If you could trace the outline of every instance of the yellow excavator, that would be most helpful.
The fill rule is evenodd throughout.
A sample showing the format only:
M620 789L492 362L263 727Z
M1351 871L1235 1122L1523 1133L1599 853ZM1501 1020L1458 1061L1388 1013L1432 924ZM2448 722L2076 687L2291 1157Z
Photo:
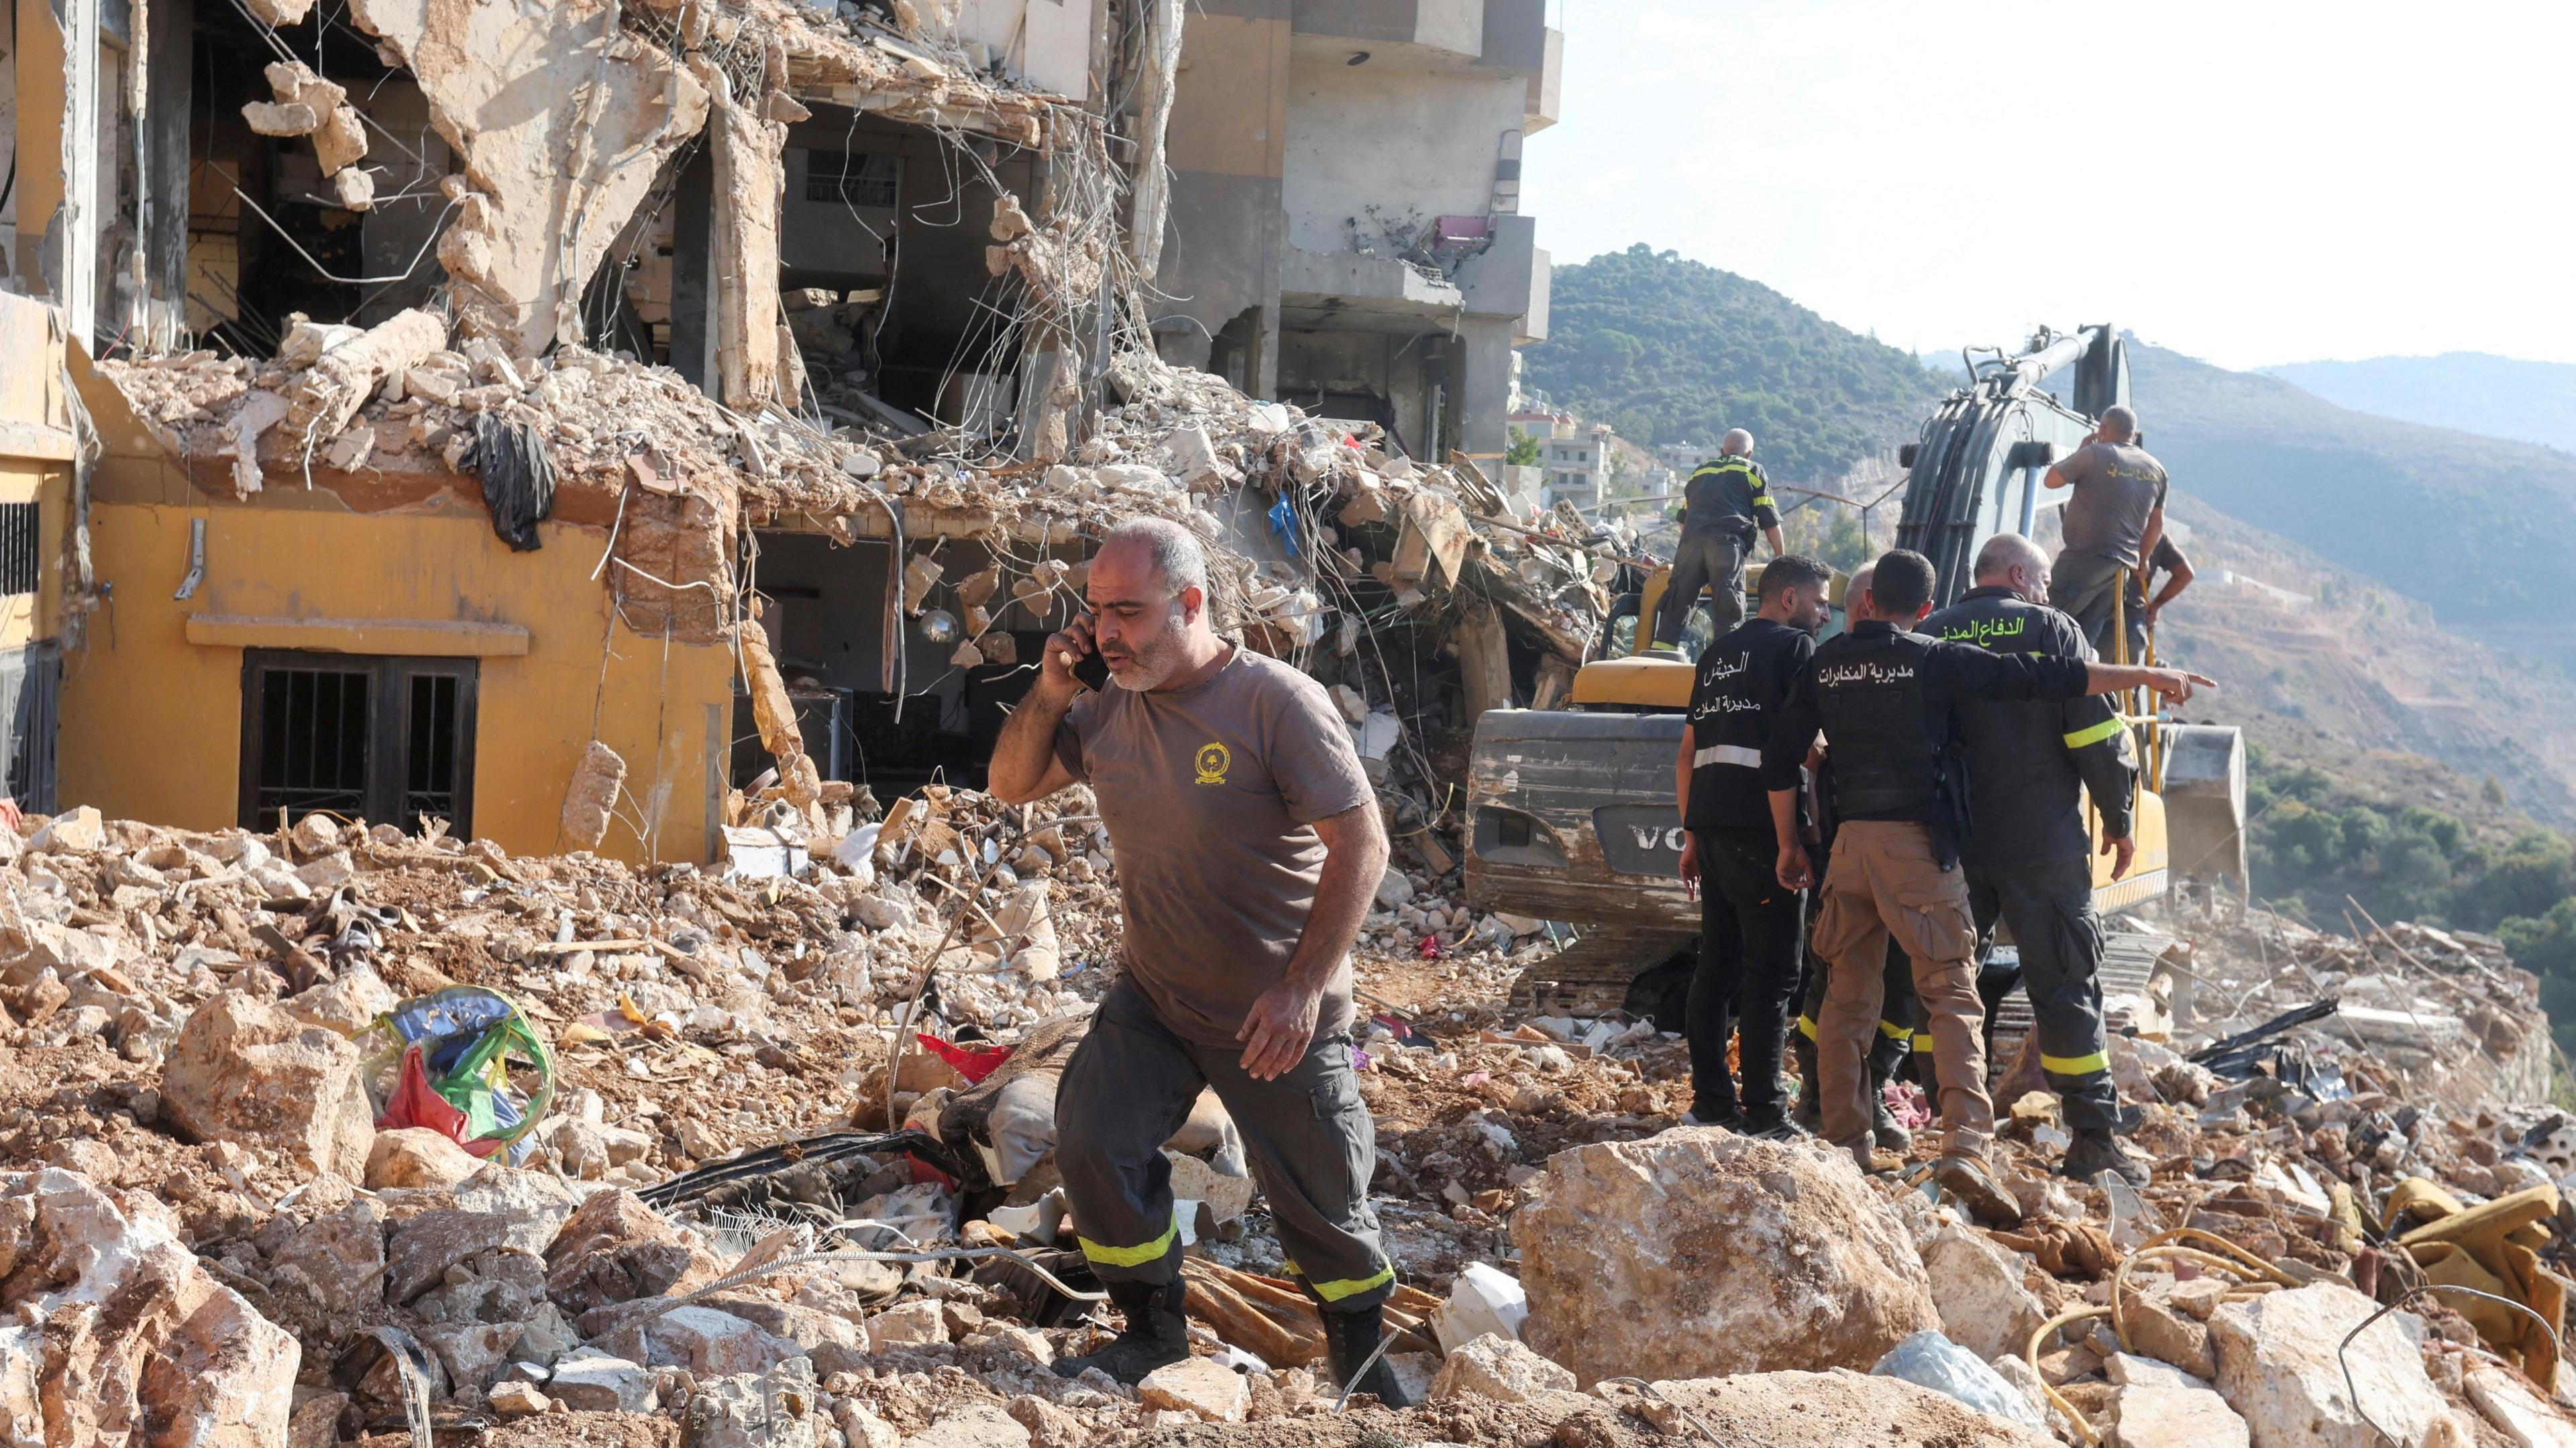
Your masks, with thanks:
M1639 977L1686 953L1697 933L1698 913L1677 880L1684 837L1673 797L1674 763L1698 654L1713 632L1705 604L1696 605L1678 657L1643 653L1670 571L1658 568L1618 607L1560 709L1487 711L1478 721L1470 758L1465 872L1471 905L1573 926L1577 942L1524 975L1519 996L1526 1005L1573 1014L1654 1007L1656 991L1638 991ZM2031 535L2064 495L2044 496L2041 476L2088 437L2102 408L2129 400L2123 340L2107 324L2063 336L2044 331L2019 353L1969 352L1969 384L1949 396L1899 458L1908 470L1897 542L1935 561L1941 607L1965 591L1975 547L1998 531ZM2095 903L2105 914L2157 907L2178 887L2232 877L2239 899L2245 895L2245 750L2240 729L2131 714L2141 752L2141 791L2132 808L2135 855L2128 873L2112 881L2108 856L2095 853ZM2104 970L2106 991L2143 988L2151 957L2116 940ZM2075 369L2072 407L2040 386L2066 367ZM1759 569L1748 569L1746 611L1758 589ZM1839 628L1844 578L1831 589Z

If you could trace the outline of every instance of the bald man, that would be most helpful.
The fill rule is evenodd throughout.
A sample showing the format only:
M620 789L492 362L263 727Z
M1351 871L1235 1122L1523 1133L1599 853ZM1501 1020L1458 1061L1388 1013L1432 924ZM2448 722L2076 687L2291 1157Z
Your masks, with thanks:
M2114 640L2113 621L2123 571L2136 576L2162 536L2168 476L2161 464L2137 444L2138 424L2133 409L2118 404L2104 410L2092 440L2050 469L2043 480L2048 488L2073 488L2062 517L2064 541L2047 601L2075 618L2096 652L2117 662L2141 662L2146 628L2141 609L2126 610L2124 637Z
M2131 811L2136 772L2129 734L2108 698L2092 695L2059 701L1962 700L1957 704L1959 736L1966 749L1970 819L1961 856L1981 961L1992 951L1998 920L2011 932L2034 1017L2043 1076L2061 1099L2072 1140L2058 1170L2085 1182L2108 1170L2137 1186L2147 1182L2147 1167L2125 1151L2114 1134L2120 1111L2109 1071L2098 974L2104 937L2093 903L2086 796L2100 813L2114 880L2126 874L2132 858ZM2074 619L2044 604L2050 573L2043 550L2019 534L2001 534L1987 540L1975 558L1975 588L1922 623L1923 633L2003 654L2091 657Z
M1774 558L1783 552L1779 512L1768 490L1767 475L1751 457L1755 442L1749 431L1734 428L1721 439L1720 455L1697 469L1686 484L1683 526L1649 647L1674 654L1702 588L1711 591L1714 637L1723 637L1743 620L1741 572L1757 531L1766 537Z

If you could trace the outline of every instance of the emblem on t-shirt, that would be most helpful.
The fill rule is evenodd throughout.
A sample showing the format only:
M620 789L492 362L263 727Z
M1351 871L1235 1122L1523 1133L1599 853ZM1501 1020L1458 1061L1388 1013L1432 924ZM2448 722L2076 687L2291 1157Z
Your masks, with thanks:
M1196 783L1202 785L1223 784L1230 765L1230 752L1224 744L1211 741L1198 751L1195 758Z

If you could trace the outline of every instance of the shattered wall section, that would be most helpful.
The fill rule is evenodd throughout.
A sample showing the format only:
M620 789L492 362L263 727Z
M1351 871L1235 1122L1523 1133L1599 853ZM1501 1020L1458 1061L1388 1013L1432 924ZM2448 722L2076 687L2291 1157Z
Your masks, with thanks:
M352 16L412 71L428 101L433 125L462 161L468 190L453 196L458 216L441 239L437 255L455 283L458 317L470 333L494 338L521 355L536 355L558 338L579 339L578 298L582 287L670 154L705 126L709 99L701 80L646 43L612 27L616 10L600 0L554 0L522 6L477 5L468 0L353 0Z
M691 58L691 71L711 98L715 212L712 223L718 396L726 406L747 410L777 395L780 378L782 320L778 292L780 207L785 185L784 156L787 125L766 113L775 102L795 105L777 90L747 102L735 96L730 77L704 58Z

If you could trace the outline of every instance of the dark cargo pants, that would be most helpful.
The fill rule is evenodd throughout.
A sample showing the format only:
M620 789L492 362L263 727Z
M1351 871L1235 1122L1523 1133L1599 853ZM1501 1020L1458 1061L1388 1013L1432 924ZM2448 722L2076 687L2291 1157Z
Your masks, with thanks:
M1374 1169L1374 1125L1359 1093L1349 1037L1318 1038L1294 1069L1271 1081L1256 1080L1240 1067L1241 1046L1189 1043L1163 1026L1141 994L1123 981L1110 989L1062 1075L1057 1098L1056 1158L1081 1251L1101 1278L1165 1284L1179 1276L1182 1252L1163 1144L1181 1127L1203 1086L1213 1089L1232 1117L1296 1277L1328 1306L1349 1311L1380 1303L1393 1291L1394 1271L1380 1248L1377 1221L1366 1192Z
M1980 957L1992 943L1997 920L2008 927L2020 955L2024 987L2032 1008L2044 1077L2061 1099L2069 1128L2110 1130L2117 1120L2117 1095L2109 1073L2099 971L2105 938L2092 899L2090 861L2081 855L2069 861L2008 869L1968 869L1969 898L1980 940Z
M2123 566L2114 560L2093 556L2062 553L2052 566L2048 603L2075 618L2098 657L2105 662L2144 662L2145 626L2143 609L2115 608L2124 591L2120 584ZM2127 640L2125 657L2117 650L2113 636L2114 612L2120 612Z
M1698 961L1687 999L1685 1022L1693 1079L1694 1113L1706 1119L1742 1111L1768 1116L1781 1110L1780 1063L1785 1042L1787 1006L1797 987L1803 946L1805 892L1787 890L1777 882L1775 838L1769 831L1695 831L1691 837L1701 868L1701 930ZM1741 1092L1727 1069L1728 1035L1740 1033Z
M1678 540L1650 642L1679 643L1687 627L1690 611L1703 587L1710 591L1715 636L1722 636L1741 623L1743 613L1741 577L1746 547L1742 540L1728 533L1685 531Z

